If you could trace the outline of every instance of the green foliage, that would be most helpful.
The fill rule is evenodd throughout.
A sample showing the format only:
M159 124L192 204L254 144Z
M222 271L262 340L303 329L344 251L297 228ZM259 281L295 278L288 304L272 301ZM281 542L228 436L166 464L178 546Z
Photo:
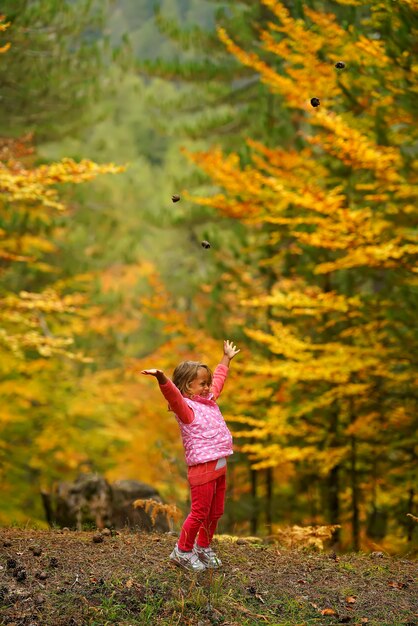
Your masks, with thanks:
M10 23L7 38L11 45L11 52L6 63L0 64L0 78L2 85L2 97L0 101L0 135L10 134L11 128L15 137L36 130L37 140L69 134L91 121L92 109L91 104L109 87L108 66L117 60L121 63L126 61L126 50L111 47L105 29L110 2L100 2L96 0L78 0L74 2L58 2L51 0L29 3L25 0L4 0L0 9Z

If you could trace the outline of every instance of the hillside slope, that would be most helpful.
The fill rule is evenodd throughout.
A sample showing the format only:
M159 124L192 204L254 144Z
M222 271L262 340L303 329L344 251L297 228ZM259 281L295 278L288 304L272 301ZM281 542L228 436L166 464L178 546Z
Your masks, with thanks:
M379 555L320 553L285 549L281 547L220 536L213 542L224 564L221 570L194 575L177 568L167 560L176 539L170 534L141 534L126 530L99 536L100 542L93 541L94 531L30 530L0 527L0 624L11 626L108 626L167 625L208 626L215 624L226 626L278 625L332 625L340 623L396 626L418 624L418 595L416 585L417 564L407 559Z

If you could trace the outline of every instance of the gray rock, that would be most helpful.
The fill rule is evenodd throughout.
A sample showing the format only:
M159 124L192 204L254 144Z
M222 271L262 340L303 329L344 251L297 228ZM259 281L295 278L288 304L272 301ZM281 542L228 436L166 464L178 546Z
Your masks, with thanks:
M75 482L71 483L66 482L58 483L52 493L43 492L42 495L47 521L51 525L81 530L87 526L93 529L113 528L114 529L128 527L142 531L154 531L165 532L169 530L169 525L165 515L160 513L152 520L150 514L145 511L143 507L134 508L133 504L135 500L144 500L151 499L157 502L162 502L157 490L148 484L133 480L120 480L110 485L104 478L97 474L79 474Z

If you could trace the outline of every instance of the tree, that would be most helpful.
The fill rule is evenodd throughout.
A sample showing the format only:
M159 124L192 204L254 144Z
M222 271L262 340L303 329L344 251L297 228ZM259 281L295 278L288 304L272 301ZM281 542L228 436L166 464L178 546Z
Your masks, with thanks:
M122 168L111 164L98 165L88 160L78 162L68 159L46 165L34 165L35 154L29 137L21 140L1 139L0 146L0 269L1 275L0 300L0 387L3 404L0 420L1 444L0 450L1 498L3 503L0 522L7 523L14 519L25 519L22 501L40 518L41 503L36 489L59 476L60 471L74 471L90 458L101 459L110 446L117 448L126 437L118 426L120 385L108 382L107 410L94 401L94 394L101 395L98 390L90 389L90 403L85 403L83 410L74 408L82 393L75 393L78 366L92 360L82 353L76 338L86 329L93 314L79 286L83 276L60 282L59 271L59 234L63 236L59 218L66 209L59 197L57 186L66 183L80 183L91 180L100 174L120 172ZM0 31L7 26L2 20ZM106 468L109 462L105 460L102 467ZM2 45L2 52L9 48Z
M416 172L411 166L414 154L413 55L409 52L413 34L414 8L405 1L396 6L359 2L357 21L346 32L333 15L304 7L304 21L294 19L281 1L263 0L263 4L275 13L276 20L260 33L261 48L279 59L273 64L236 44L224 28L218 34L230 52L246 66L259 73L262 81L285 102L298 132L293 149L271 148L250 139L251 165L241 165L238 154L224 155L220 148L190 155L222 192L208 198L194 198L199 205L215 207L222 215L248 223L254 234L252 255L270 268L275 281L264 288L260 273L253 266L246 269L251 279L231 284L248 313L246 332L258 345L268 347L268 356L262 350L252 371L265 376L268 408L246 435L253 441L242 448L251 456L255 467L277 467L289 462L295 464L299 475L317 476L325 497L331 523L343 523L351 510L352 541L355 548L360 545L360 521L373 499L365 481L372 471L372 457L378 455L378 483L389 494L393 505L411 497L411 471L416 457L410 440L416 426L416 395L413 389L416 361L414 262L418 249L413 228ZM395 470L403 475L403 495L394 479ZM343 59L348 68L340 73L333 64ZM309 102L315 94L322 104L314 109ZM283 402L276 404L277 387L282 390Z
M8 64L0 66L0 78L2 85L2 97L0 101L0 136L9 134L12 128L16 138L36 129L37 141L74 132L91 118L92 108L91 103L96 101L103 92L109 89L108 67L114 59L123 65L127 60L126 47L112 48L104 32L109 3L92 0L58 3L52 0L30 3L25 0L5 0L2 4L2 11L9 22L8 43L14 52L8 58Z

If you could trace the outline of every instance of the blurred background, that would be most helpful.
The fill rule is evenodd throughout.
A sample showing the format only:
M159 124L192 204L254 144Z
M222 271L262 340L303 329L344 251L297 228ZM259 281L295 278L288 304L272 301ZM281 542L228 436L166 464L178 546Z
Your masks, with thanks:
M0 31L0 524L48 527L41 496L84 473L97 473L108 481L137 480L153 486L165 501L187 511L188 487L179 429L154 381L139 374L142 368L159 367L169 375L182 359L200 360L214 368L222 355L223 339L232 339L242 350L234 361L219 405L234 435L236 451L229 463L227 508L218 530L234 534L272 535L289 526L338 525L334 544L342 549L378 549L410 554L417 549L417 286L416 195L418 138L416 120L418 3L414 0L273 1L135 0L3 0Z

